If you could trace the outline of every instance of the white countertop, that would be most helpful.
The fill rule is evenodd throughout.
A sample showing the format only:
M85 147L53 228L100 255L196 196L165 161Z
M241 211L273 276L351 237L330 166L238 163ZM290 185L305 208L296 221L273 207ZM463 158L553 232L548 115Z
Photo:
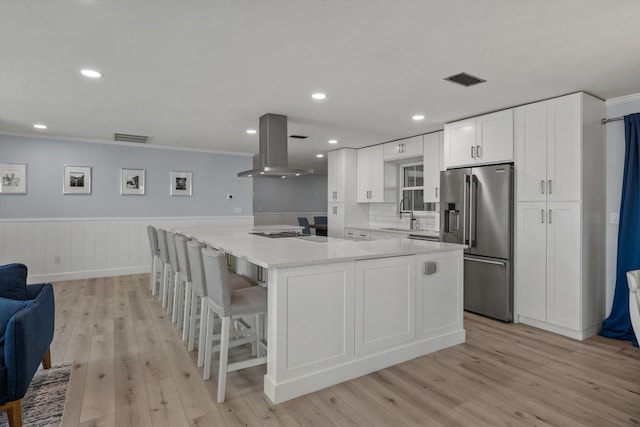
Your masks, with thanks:
M460 250L465 249L465 245L416 240L411 240L404 237L370 241L357 241L315 236L302 237L272 238L250 234L251 228L222 228L220 229L195 229L177 230L184 234L239 258L265 268L277 268L330 263L388 257L433 253Z

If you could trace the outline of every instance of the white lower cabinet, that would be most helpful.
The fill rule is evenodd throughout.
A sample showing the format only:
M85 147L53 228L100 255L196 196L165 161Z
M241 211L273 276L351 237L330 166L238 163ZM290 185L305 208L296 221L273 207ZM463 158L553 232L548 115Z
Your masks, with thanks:
M415 317L416 313L415 294L415 256L396 257L361 261L356 262L355 308L355 352L356 356L362 355L411 341L415 338Z
M328 203L327 222L328 236L331 237L341 238L345 237L344 231L345 219L345 203Z
M431 338L462 329L463 323L463 296L462 287L463 279L462 270L463 258L453 253L445 253L416 256L416 301L418 305L417 312L417 339Z
M525 323L531 323L530 320L544 322L550 329L559 328L556 332L560 332L578 339L583 339L582 330L591 325L585 324L582 308L584 303L581 243L581 204L577 202L522 202L517 204L517 218L518 236L516 252L516 270L518 314Z

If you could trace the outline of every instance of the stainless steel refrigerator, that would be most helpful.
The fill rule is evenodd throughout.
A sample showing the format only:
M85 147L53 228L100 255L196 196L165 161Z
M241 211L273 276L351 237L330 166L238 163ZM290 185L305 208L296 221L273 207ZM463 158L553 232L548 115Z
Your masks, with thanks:
M512 268L514 207L513 164L499 164L469 168L453 169L441 172L440 179L441 192L440 211L440 236L442 242L466 244L469 246L464 255L464 309L473 312L504 321L513 321L513 272Z

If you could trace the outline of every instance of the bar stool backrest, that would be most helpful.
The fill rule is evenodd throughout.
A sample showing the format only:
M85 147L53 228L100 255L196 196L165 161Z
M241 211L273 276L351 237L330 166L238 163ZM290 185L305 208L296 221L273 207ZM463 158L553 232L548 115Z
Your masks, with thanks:
M228 274L226 259L224 253L211 249L206 248L202 250L205 278L205 283L207 290L207 294L216 312L222 317L229 316L231 311L231 293L227 282Z
M176 247L175 238L175 233L168 230L166 237L169 256L170 266L171 264L171 270L176 273L180 273L180 269L178 263Z
M167 242L166 230L159 228L155 231L157 231L157 235L158 245L160 252L160 257L163 263L169 264L170 262L169 252Z
M152 257L156 256L160 256L160 250L158 244L158 240L156 228L149 224L147 228L149 240Z
M190 264L188 259L187 250L187 243L189 239L185 236L176 232L175 236L175 240L176 250L180 274L181 279L186 282L192 282L192 276L190 270Z
M206 291L204 270L202 256L202 250L205 246L201 243L195 240L191 240L186 243L191 276L192 288L198 296L203 297L207 296L207 291Z

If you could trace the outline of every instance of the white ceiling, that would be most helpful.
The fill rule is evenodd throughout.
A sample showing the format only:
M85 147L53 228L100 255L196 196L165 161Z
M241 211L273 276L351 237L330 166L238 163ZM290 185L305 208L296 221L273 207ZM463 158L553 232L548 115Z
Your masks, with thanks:
M340 140L338 147L360 147L440 129L444 122L581 90L606 100L640 92L640 51L638 22L640 1L489 0L410 1L256 0L216 1L193 0L0 0L0 133L37 135L90 140L112 140L115 132L153 136L150 144L257 154L258 136L245 134L247 128L258 128L258 117L267 112L289 116L289 134L309 135L308 140L289 139L289 166L326 170L325 162L314 155L337 147L326 143L331 137ZM444 77L464 71L487 80L484 84L467 88L444 81ZM105 77L93 82L78 74L85 67L99 69ZM321 102L310 99L314 91L327 92L328 98ZM46 132L32 129L34 123L48 124ZM418 112L427 116L421 123L410 120Z

